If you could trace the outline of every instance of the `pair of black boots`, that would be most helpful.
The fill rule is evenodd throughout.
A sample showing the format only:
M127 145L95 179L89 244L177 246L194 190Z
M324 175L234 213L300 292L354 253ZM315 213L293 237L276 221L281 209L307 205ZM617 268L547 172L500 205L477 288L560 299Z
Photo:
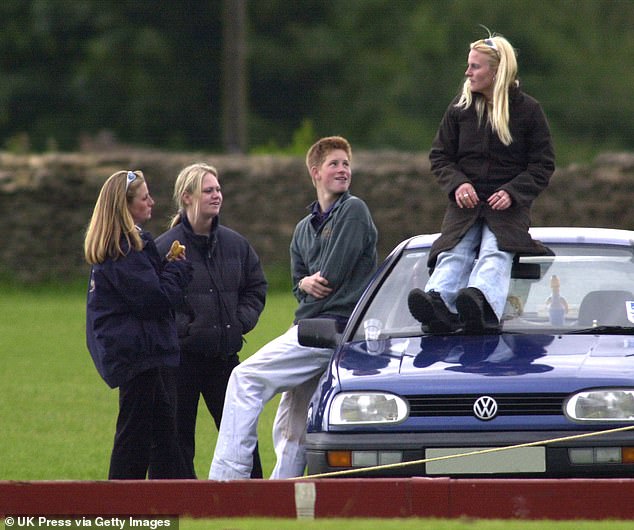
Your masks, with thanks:
M435 291L425 292L417 288L413 289L408 296L408 307L414 318L423 324L424 330L431 333L449 333L462 329L468 334L481 334L498 333L500 329L500 323L495 313L481 291L473 286L459 290L456 300L457 314L450 312L439 293Z

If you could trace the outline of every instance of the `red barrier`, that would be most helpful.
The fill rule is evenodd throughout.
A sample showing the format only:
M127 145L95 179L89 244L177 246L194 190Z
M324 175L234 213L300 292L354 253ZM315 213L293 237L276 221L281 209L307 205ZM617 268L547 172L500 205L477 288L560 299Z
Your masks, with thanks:
M232 517L366 517L385 518L402 517L443 518L470 517L488 519L634 519L634 479L558 479L536 480L413 478L409 479L326 479L310 481L289 481L255 480L230 482L194 481L109 481L87 482L54 481L38 482L0 482L0 515L113 515L166 515L199 518Z

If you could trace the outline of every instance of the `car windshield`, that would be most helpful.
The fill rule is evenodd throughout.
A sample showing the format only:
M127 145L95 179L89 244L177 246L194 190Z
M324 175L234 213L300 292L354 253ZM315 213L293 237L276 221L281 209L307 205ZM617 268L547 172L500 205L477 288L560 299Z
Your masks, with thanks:
M613 245L564 244L548 244L554 255L521 257L514 267L506 306L502 319L502 332L535 333L634 333L634 258L631 248ZM408 293L413 287L423 288L429 278L427 264L429 248L406 250L383 279L359 322L353 338L360 341L365 337L364 323L372 319L382 338L411 336L421 334L421 325L410 314L407 304Z

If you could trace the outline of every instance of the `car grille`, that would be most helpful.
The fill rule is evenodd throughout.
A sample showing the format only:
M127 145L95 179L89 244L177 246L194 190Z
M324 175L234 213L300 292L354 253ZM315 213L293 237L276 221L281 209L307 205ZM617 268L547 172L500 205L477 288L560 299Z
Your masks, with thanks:
M498 405L497 416L504 415L512 416L525 415L563 415L563 403L568 394L532 394L486 394L495 399ZM473 405L477 399L485 394L474 394L470 395L416 395L406 396L410 406L410 416L418 417L435 416L470 416L474 415Z

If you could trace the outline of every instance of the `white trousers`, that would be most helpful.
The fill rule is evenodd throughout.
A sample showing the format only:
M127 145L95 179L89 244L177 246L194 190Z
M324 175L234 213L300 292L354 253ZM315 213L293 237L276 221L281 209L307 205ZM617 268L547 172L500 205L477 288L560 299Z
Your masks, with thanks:
M290 478L303 475L306 462L304 446L308 404L320 377L323 373L333 353L331 349L312 348L299 345L297 335L297 326L293 326L285 333L267 344L233 370L228 383L222 417L216 447L209 474L211 480L249 479L252 467L252 456L257 440L257 426L259 417L266 403L279 393L284 392L279 405L273 429L273 438L277 462L270 478Z

